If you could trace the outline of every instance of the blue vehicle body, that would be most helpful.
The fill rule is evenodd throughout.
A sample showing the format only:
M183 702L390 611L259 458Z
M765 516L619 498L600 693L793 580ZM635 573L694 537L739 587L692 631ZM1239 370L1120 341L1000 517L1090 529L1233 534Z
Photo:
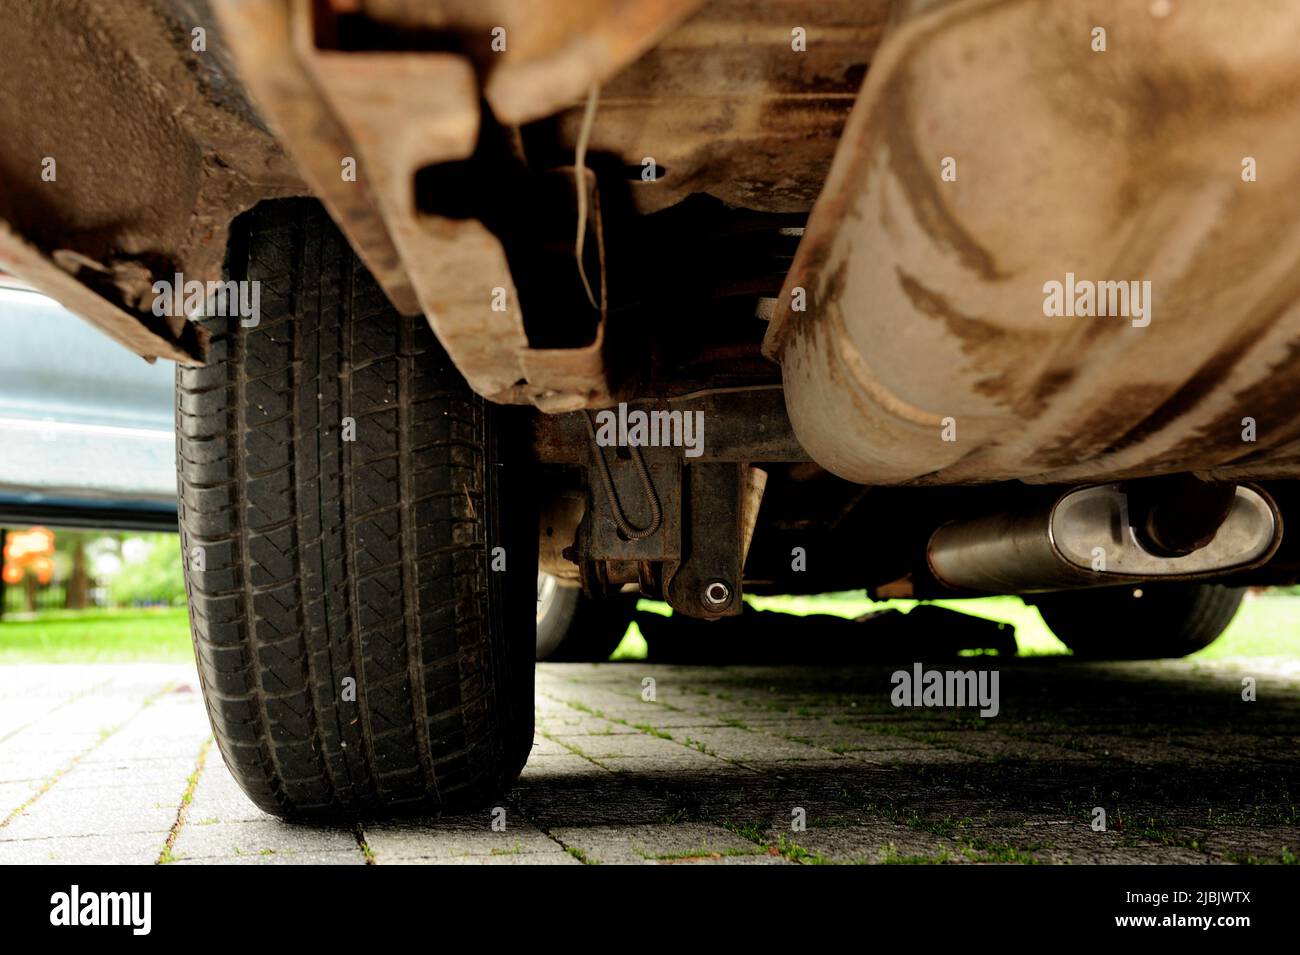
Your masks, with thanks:
M176 529L176 504L174 417L174 368L171 363L151 364L126 350L51 299L7 279L0 279L0 523L27 523L145 529Z

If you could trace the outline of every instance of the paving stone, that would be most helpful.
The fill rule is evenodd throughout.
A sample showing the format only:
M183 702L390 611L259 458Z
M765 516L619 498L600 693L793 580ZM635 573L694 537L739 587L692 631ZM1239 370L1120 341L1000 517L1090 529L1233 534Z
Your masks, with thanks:
M1195 839L1200 851L1209 855L1217 862L1240 863L1281 863L1294 864L1300 857L1300 825L1281 826L1268 825L1260 826L1228 825L1196 830L1176 828L1175 833L1185 840Z
M571 751L552 739L539 734L535 737L529 760L552 755L569 755Z
M608 758L629 757L643 757L673 759L679 756L678 752L685 744L674 739L667 739L643 733L609 736L557 736L555 741L579 751L582 755L602 761Z
M754 761L770 762L803 759L834 760L836 756L820 748L803 743L793 741L776 734L728 727L696 729L682 735L688 745L697 744L705 752L730 760L748 763Z
M157 834L139 833L122 833L106 835L66 836L0 841L0 865L34 864L91 865L153 865L158 859L166 842L166 831Z
M0 820L7 818L21 806L38 793L42 785L37 779L18 782L0 783Z
M584 774L607 775L612 771L586 758L566 752L562 755L554 755L534 756L525 766L521 778L531 781L561 780L566 777L576 777Z
M235 857L291 857L323 852L351 852L363 863L364 858L352 831L344 828L290 824L265 817L261 821L241 822L223 822L207 825L186 824L181 830L172 848L172 856L177 860L206 858L211 859Z
M784 838L789 843L813 855L818 862L845 864L920 863L959 863L969 861L963 854L958 843L946 837L882 820L870 825L855 825L835 827L814 825L801 832L786 832L768 837L775 841Z
M242 791L224 764L214 745L208 752L204 768L196 784L186 816L189 825L201 824L263 821L272 818L255 806Z
M565 846L578 849L591 862L647 864L694 862L715 862L732 855L766 856L766 850L750 840L720 827L695 823L579 827L554 829L550 835Z
M108 761L82 761L71 772L58 780L59 790L82 789L95 791L145 786L160 787L174 786L179 780L183 786L195 767L199 743L195 744L187 755L161 758L133 759L120 758Z
M0 830L0 842L23 839L140 833L165 835L175 822L186 781L182 777L171 787L150 786L113 790L110 799L94 790L80 789L61 789L57 785L33 801Z
M1039 740L1028 740L990 730L986 732L966 731L934 732L928 741L935 746L987 759L999 759L1034 760L1049 763L1059 761L1086 761L1096 758L1094 754Z
M871 762L886 765L943 765L967 763L979 763L983 761L982 757L967 753L930 746L926 748L886 750L877 751L867 754L845 754L852 756L868 756Z
M431 863L449 865L582 865L583 861L562 851L557 854L521 853L504 853L496 855L467 855L431 860L424 858L399 858L384 863L395 865L422 865Z
M431 820L422 823L374 824L365 826L366 841L377 863L417 859L448 861L471 856L507 857L523 855L557 857L566 855L563 848L537 828L523 821L522 816L507 808L504 831L494 831L491 826L491 816L486 812L474 822L453 819Z
M753 769L734 762L707 755L685 746L679 746L677 751L666 751L659 755L639 756L605 757L598 760L600 764L616 773L626 773L643 774L661 772L670 774L710 772L725 773L754 773Z
M567 717L539 717L537 721L538 730L552 736L557 735L602 735L635 734L642 731L631 725L617 723L612 720L581 714Z
M1300 852L1293 797L1300 785L1300 665L1292 659L1101 664L1013 659L1001 662L1001 713L982 723L969 710L894 708L888 699L892 666L823 668L543 665L538 669L537 744L519 781L502 800L509 829L493 833L490 811L442 819L370 820L362 828L376 864L559 864L604 863L759 864L886 862L1213 863L1290 861ZM152 864L165 846L208 728L192 666L0 667L0 863ZM365 864L351 828L287 825L262 813L243 795L212 746L171 850L177 864ZM1247 706L1238 697L1241 674L1259 678L1260 699ZM1108 811L1108 831L1092 832L1089 813L1098 804ZM655 679L656 703L641 700L641 680ZM795 809L803 811L803 830L791 829Z
M326 851L290 849L271 851L262 851L255 854L242 854L173 860L169 865L191 866L196 865L365 865L366 861L363 855L354 848L343 850L330 850Z

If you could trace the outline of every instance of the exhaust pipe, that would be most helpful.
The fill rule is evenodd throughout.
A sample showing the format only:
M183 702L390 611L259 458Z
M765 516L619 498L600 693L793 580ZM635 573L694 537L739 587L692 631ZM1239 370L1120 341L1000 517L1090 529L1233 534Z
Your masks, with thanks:
M949 523L932 533L927 550L928 565L935 579L951 589L992 594L1015 594L1154 581L1193 580L1252 568L1270 559L1281 541L1282 521L1276 504L1263 490L1239 485L1219 527L1202 547L1180 556L1169 556L1149 551L1132 525L1128 495L1122 484L1114 483L1072 490L1042 503L1007 512Z

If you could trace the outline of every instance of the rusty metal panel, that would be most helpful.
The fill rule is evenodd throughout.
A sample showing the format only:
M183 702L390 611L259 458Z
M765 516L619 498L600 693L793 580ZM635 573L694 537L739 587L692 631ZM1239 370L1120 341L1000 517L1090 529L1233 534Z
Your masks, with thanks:
M631 198L641 212L650 213L674 204L694 193L707 193L739 207L776 212L809 211L829 170L838 140L889 17L890 0L826 0L812 5L804 0L712 0L603 86L590 146L592 152L616 156L628 167ZM559 118L562 142L575 141L583 111L572 107ZM655 180L646 182L641 175L647 156L660 168ZM803 30L803 43L796 43L795 29Z
M177 328L165 318L129 314L93 291L55 265L0 221L0 263L78 316L84 319L127 348L151 360L161 357L189 365L201 364L207 348L207 332L199 326L190 323L181 316Z
M152 280L180 273L202 283L219 277L229 220L261 198L304 191L299 177L226 69L230 55L218 26L189 0L143 4L133 0L0 0L3 47L0 63L0 219L8 225L1 252L10 268L141 355L192 362L202 357L202 341L180 315L171 320L151 315ZM192 30L203 28L203 51L195 51Z
M590 343L568 347L525 347L517 353L519 380L509 394L508 400L514 403L530 403L544 411L558 413L603 406L611 402L611 386L605 359L608 299L603 217L596 177L590 169L583 169L581 179L586 192L586 248L595 252L594 275L589 276L597 304L594 330ZM576 168L564 165L541 177L536 190L543 198L537 217L562 222L567 231L570 214L576 226L576 202L579 178ZM584 308L590 303L554 301L546 320L556 321L571 307ZM575 257L572 262L564 261L561 267L578 270Z
M495 216L536 214L534 208L501 210L503 189L542 195L546 183L565 176L565 203L558 210L564 229L572 230L578 177L571 167L522 183L525 172L499 141L502 132L494 124L486 144L480 108L482 74L496 75L480 58L490 53L465 37L467 25L492 12L491 5L452 15L455 5L421 5L423 20L401 4L291 0L269 3L217 0L227 23L241 29L240 63L265 109L277 124L316 191L400 311L423 314L472 388L491 400L563 411L601 404L610 399L604 364L603 251L599 198L592 173L585 172L590 243L599 253L601 305L593 339L571 348L531 348L525 328L519 294L503 240L488 220ZM513 59L500 58L493 68L527 61L531 31L516 30ZM435 173L432 198L420 184L424 172ZM355 178L341 176L340 160L355 161ZM522 8L512 8L513 22L530 23L537 10L520 20Z
M310 80L295 52L290 0L210 0L225 32L233 38L232 45L239 71L308 184L346 234L357 253L398 310L406 314L418 314L420 309L413 287L386 226L377 209L371 185L359 161L354 182L343 178L341 164L344 157L356 158L349 137Z
M784 288L764 349L781 361L793 430L815 460L842 477L862 483L1077 482L1186 470L1257 478L1295 473L1300 451L1300 228L1300 6L1256 0L1228 4L959 0L909 4L875 58ZM1077 281L1125 283L1135 298L1101 317ZM1079 314L1055 314L1071 287ZM1095 49L1097 26L1105 29L1105 51ZM794 310L796 290L802 290L807 310ZM1250 441L1245 418L1259 429Z
M416 199L416 172L427 166L468 159L476 148L480 122L477 80L469 60L453 53L337 52L316 49L313 25L305 14L296 23L298 54L324 98L345 129L400 257L413 265L408 271L420 309L470 385L485 396L501 401L520 378L518 352L528 348L519 303L503 245L479 219L421 215ZM493 309L494 289L500 289L501 311Z
M656 0L436 0L335 0L334 6L397 29L423 31L453 39L483 74L485 95L498 121L522 125L559 112L557 145L570 152L581 128L584 96L594 83L600 86L600 102L590 144L591 154L617 158L628 167L632 200L641 213L663 209L698 191L714 195L734 205L767 211L805 212L811 207L831 163L838 138L889 17L892 0ZM652 156L663 174L652 183L641 179L642 160ZM492 29L505 29L505 50L492 50ZM795 43L794 30L803 32L803 42Z
M786 412L780 386L755 386L713 390L699 394L660 399L641 399L626 403L630 409L700 414L704 423L698 457L690 459L703 463L786 463L808 461L808 456L795 439ZM587 462L592 440L583 413L538 416L532 421L531 443L537 461L546 464L579 464ZM672 449L673 456L683 457L682 449Z
M498 121L516 125L538 119L585 97L590 85L604 82L651 47L679 21L703 4L702 0L444 0L333 0L333 7L395 28L456 38L458 46L474 60L484 77L484 95Z

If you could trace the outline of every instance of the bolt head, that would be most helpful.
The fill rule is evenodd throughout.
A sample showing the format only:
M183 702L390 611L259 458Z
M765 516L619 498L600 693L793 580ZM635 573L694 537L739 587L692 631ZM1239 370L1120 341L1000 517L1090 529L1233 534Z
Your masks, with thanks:
M728 606L732 598L731 589L726 582L719 580L709 582L704 588L703 599L704 606L711 610L721 610Z

